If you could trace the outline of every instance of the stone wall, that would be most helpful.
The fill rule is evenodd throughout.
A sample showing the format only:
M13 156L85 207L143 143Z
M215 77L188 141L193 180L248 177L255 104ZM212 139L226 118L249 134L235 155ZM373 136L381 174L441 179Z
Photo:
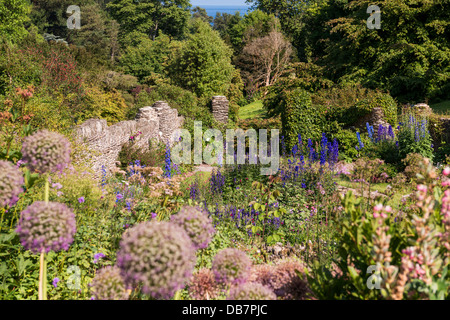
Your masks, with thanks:
M373 126L375 134L377 134L378 129L380 124L381 124L385 127L390 125L384 119L384 113L381 107L377 107L373 108L372 112L368 114L360 119L358 121L355 126L358 129L364 131L362 132L367 132L366 122L370 124L369 125Z
M225 96L214 96L212 99L212 112L214 117L218 122L227 123L228 119L229 106L229 102Z
M142 133L135 138L135 146L138 148L149 148L149 139L155 139L156 141L164 143L169 140L171 133L176 129L182 126L184 119L178 116L178 111L169 107L164 101L156 101L153 106L149 106L139 109L139 110L134 120L120 122L108 127L105 119L90 119L79 125L76 130L76 141L85 145L92 151L87 155L89 163L88 164L96 173L100 174L102 165L106 166L107 171L113 169L118 158L119 153L123 145L129 141L130 136L134 135L138 132Z

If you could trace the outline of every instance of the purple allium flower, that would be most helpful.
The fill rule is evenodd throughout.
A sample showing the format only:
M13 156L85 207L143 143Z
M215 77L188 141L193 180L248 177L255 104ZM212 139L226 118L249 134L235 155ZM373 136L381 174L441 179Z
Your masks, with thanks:
M79 203L84 203L85 202L85 198L84 197L80 197L78 200Z
M125 286L124 281L120 273L120 269L115 266L109 266L98 270L93 280L89 285L91 287L91 291L93 295L93 300L128 300L129 294Z
M57 277L54 278L52 283L55 288L57 288L57 283L61 280Z
M276 300L277 298L274 292L269 288L259 283L244 283L237 287L231 289L230 293L227 298L227 300Z
M27 249L38 255L44 249L46 253L52 250L56 252L62 250L68 250L69 246L73 242L73 238L76 232L76 223L75 216L72 210L64 204L55 202L46 203L41 201L38 201L33 203L20 213L20 217L16 231L20 238L22 245Z
M132 286L142 283L142 293L148 294L157 299L168 299L172 297L176 291L184 287L186 282L192 275L196 260L195 250L192 242L188 235L184 229L170 222L164 222L146 221L134 226L124 233L117 256L117 266L121 269L121 273L127 286Z
M70 162L70 151L71 153L70 143L65 136L58 133L45 130L41 130L32 135L25 138L22 147L23 161L27 162L27 165L32 171L37 170L42 173L51 172L60 172L67 167Z
M157 217L157 214L154 212L151 213L151 218L154 219L158 218Z
M22 185L24 184L24 179L21 171L17 168L11 163L7 161L0 160L0 207L8 206L12 206L16 204L19 198L19 196L23 191Z
M209 217L207 212L201 209L200 207L185 206L180 209L178 214L171 216L171 222L178 225L184 229L187 233L191 239L196 250L206 248L211 240L215 232L214 227L213 229L212 221Z
M102 253L98 253L94 254L94 263L97 263L100 258L101 260L101 258L106 256Z
M249 275L250 270L252 263L245 253L237 249L232 248L228 248L222 250L216 254L212 263L212 270L214 273L216 281L220 283L234 284L238 284L242 283L246 281Z

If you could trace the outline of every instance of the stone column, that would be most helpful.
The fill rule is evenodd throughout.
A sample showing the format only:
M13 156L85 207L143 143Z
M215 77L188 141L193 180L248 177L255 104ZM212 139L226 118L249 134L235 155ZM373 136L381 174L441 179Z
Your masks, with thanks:
M214 96L212 99L212 111L213 115L216 120L216 121L221 122L226 124L228 119L229 103L229 102L225 96Z

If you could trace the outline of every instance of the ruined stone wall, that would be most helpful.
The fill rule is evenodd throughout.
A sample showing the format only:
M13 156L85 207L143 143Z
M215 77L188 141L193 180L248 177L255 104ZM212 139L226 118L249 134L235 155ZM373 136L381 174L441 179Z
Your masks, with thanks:
M225 96L214 96L212 99L212 112L214 117L218 122L227 123L228 119L229 106L229 102Z
M143 133L134 138L136 148L149 148L149 139L155 139L156 141L166 143L169 139L172 132L177 128L181 128L184 118L178 116L178 111L169 107L168 104L162 101L156 101L153 106L149 106L139 109L139 110L134 120L120 122L108 127L105 119L89 119L77 127L75 135L76 142L85 144L91 151L88 156L88 164L96 173L100 174L102 165L106 166L107 171L113 169L118 158L119 153L123 145L129 141L130 136L134 135L138 132Z
M365 132L366 132L366 123L369 123L369 125L373 126L376 135L380 124L382 124L384 127L389 126L389 123L384 120L384 113L381 107L375 107L370 113L358 120L358 121L355 126L356 128Z

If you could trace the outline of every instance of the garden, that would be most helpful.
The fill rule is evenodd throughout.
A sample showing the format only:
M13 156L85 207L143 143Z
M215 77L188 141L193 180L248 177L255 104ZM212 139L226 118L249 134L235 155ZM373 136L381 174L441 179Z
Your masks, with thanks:
M364 1L354 1L353 6L332 1L310 5L305 9L310 15L292 20L281 7L274 9L265 1L253 1L255 10L245 15L218 15L211 26L202 10L187 11L188 1L177 1L172 7L162 3L147 22L131 22L129 15L138 14L146 2L85 0L86 24L79 32L61 27L62 10L67 1L19 1L13 5L19 19L0 19L0 300L449 300L450 213L450 138L447 111L449 66L442 66L439 77L428 78L441 64L423 63L431 68L405 86L397 81L412 73L403 65L387 81L384 64L360 65L353 55L347 65L338 60L328 69L322 64L339 55L324 41L317 42L328 54L313 60L320 48L307 47L318 38L337 38L343 43L355 39L330 34L349 31L337 28L316 34L301 26L306 22L319 25L327 18L329 29L336 21L328 16L337 6L348 19L361 14ZM174 142L151 140L146 148L136 148L136 138L142 132L131 132L112 169L104 165L98 173L91 164L93 151L74 137L78 125L91 118L105 119L109 125L134 118L138 109L164 99L184 117L183 129L193 132L194 121L202 121L204 129L279 129L279 169L270 175L261 175L261 168L267 167L260 158L250 165L251 141L235 139L232 152L241 144L248 158L245 164L227 163L218 159L205 170L191 163L174 163L173 154ZM278 43L279 65L267 73L262 71L266 57L257 55L269 40ZM210 104L212 95L225 95L230 103L227 124L214 119ZM448 40L442 39L438 21L422 27L439 31L428 36L441 42L433 50L448 62ZM391 40L392 34L372 50L382 50ZM397 57L385 56L381 60L399 64ZM0 4L0 17L12 7ZM203 140L202 148L211 147L216 141ZM420 10L446 14L431 6ZM429 97L432 108L418 103ZM390 13L386 25L396 26ZM367 47L357 48L366 54L373 52ZM94 25L102 25L97 34L91 30ZM284 36L291 32L299 36L294 39ZM44 12L56 11L58 18ZM425 54L419 60L433 59Z

